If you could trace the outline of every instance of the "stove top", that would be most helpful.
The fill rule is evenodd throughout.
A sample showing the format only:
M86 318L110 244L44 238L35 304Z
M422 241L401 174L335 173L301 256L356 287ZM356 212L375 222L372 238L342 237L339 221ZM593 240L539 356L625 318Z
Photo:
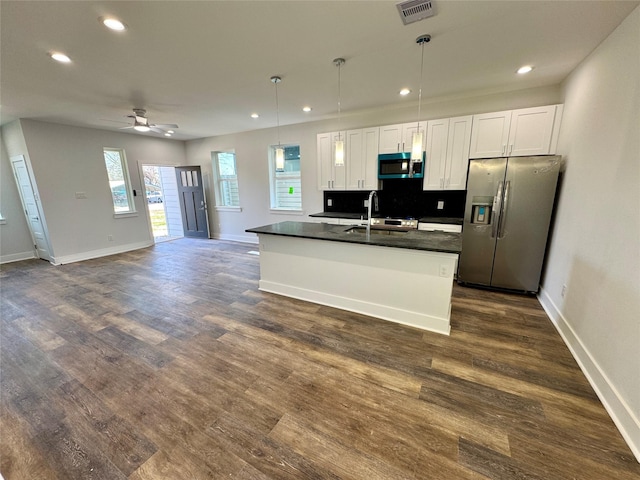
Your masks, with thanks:
M371 226L376 227L394 228L406 230L417 229L418 225L418 219L411 217L398 218L390 217L381 218L379 217L373 217L371 220Z

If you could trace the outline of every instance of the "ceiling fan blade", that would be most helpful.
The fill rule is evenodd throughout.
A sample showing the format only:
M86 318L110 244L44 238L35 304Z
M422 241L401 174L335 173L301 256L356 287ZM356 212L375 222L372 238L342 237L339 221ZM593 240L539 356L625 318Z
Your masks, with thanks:
M165 131L159 128L158 128L154 125L149 125L150 130L156 133L164 134L165 132Z
M152 124L154 125L149 125L151 126L159 128L168 129L174 129L179 128L178 125L174 124Z
M129 126L125 127L119 127L119 129L132 129L135 127L133 126Z

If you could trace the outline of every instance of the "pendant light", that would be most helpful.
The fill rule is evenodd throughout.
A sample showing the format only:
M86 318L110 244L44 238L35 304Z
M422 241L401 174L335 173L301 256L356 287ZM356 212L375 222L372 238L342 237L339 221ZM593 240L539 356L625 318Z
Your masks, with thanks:
M332 61L338 68L338 137L335 143L335 166L344 166L344 141L341 137L340 127L341 125L340 121L341 113L341 68L345 63L345 59L341 58L337 58Z
M284 172L284 150L281 145L280 141L279 122L279 107L278 92L277 85L282 81L281 77L277 76L272 76L270 80L275 86L276 105L277 113L277 124L278 146L275 150L275 156L276 172Z
M423 156L423 134L420 130L421 104L422 92L424 57L424 48L425 44L430 42L431 38L429 34L419 36L416 40L416 43L420 45L422 49L421 56L420 81L419 90L418 115L418 120L416 132L413 133L411 155L410 159L412 163L417 162L422 162Z

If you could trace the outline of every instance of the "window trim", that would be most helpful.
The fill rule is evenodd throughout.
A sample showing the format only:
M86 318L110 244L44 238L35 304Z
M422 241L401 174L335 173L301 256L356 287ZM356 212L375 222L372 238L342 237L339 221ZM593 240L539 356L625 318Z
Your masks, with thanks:
M300 147L300 143L292 143L288 144L270 145L268 150L269 172L269 177L270 213L281 214L304 215L302 193L302 165L300 164L299 176L300 184L300 191L301 195L299 208L288 208L275 206L276 200L276 194L275 187L276 179L275 156L275 148Z
M237 164L237 158L234 149L228 150L211 151L212 168L215 186L214 190L215 204L215 211L242 211L240 196L239 178ZM229 205L223 204L221 185L223 181L220 174L219 167L219 161L218 154L232 154L233 156L235 175L235 180L238 192L238 205Z
M109 186L110 195L114 218L123 218L133 216L137 216L138 214L135 203L130 177L127 159L124 148L114 147L103 147L102 151L103 155L103 162L107 175L107 181L110 182L109 178L109 174L104 156L106 152L118 152L120 159L127 200L129 207L128 211L121 211L119 212L115 210L116 207L113 196L113 192Z

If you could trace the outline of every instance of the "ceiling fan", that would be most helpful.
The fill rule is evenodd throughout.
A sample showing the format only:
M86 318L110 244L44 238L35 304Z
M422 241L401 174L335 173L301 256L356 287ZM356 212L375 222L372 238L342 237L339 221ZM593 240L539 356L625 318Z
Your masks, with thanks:
M175 124L155 124L149 123L148 119L146 116L146 109L135 108L133 109L134 115L127 115L128 118L134 119L134 124L126 127L122 127L121 129L133 129L140 132L146 132L151 131L169 136L174 133L174 129L180 128Z

